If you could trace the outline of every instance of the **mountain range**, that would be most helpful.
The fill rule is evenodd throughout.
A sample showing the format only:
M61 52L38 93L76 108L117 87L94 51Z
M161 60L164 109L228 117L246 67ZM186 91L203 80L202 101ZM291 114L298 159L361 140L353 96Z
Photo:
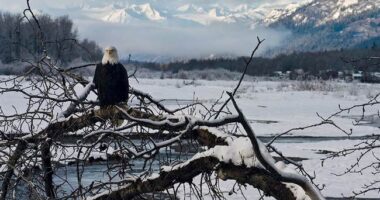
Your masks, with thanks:
M165 26L191 27L196 26L204 27L218 25L233 24L246 27L253 30L259 27L277 30L286 30L292 32L280 45L273 49L266 51L267 55L275 55L279 53L284 53L298 51L316 51L358 47L363 48L367 48L379 42L380 45L380 0L305 0L294 3L288 3L272 5L269 3L258 6L249 4L241 4L232 6L228 6L217 4L205 4L199 5L192 3L188 3L170 7L160 6L156 6L150 3L135 4L127 3L120 3L110 4L106 6L95 6L88 4L82 4L81 11L85 17L105 22L124 25L135 24L155 24Z
M283 27L292 31L293 35L289 43L283 45L280 51L315 51L350 48L369 48L373 45L380 44L380 0L315 0L298 8L293 12L282 15L272 22L267 25L270 27Z
M269 24L284 16L288 13L294 12L296 8L300 7L304 3L278 4L274 5L266 4L256 7L255 5L241 4L234 6L226 6L218 4L206 4L202 5L190 4L183 4L173 8L162 7L158 8L149 3L137 4L120 3L97 7L90 4L86 4L82 5L82 10L88 17L107 22L125 24L136 22L165 22L169 23L174 22L178 24L187 24L192 21L194 26L195 24L207 26L216 23L228 23L226 24L236 23L250 25L260 24L264 22ZM285 7L280 9L279 7Z

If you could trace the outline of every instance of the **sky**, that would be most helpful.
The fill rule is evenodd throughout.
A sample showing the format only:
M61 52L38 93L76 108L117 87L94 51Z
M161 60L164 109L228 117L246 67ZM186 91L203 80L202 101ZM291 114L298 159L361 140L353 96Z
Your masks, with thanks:
M205 26L192 23L176 23L174 19L167 22L137 21L131 21L127 23L112 23L100 20L106 15L110 13L105 8L111 5L116 5L116 7L124 7L127 5L148 3L162 15L169 13L175 12L179 6L187 4L193 4L207 9L211 7L216 6L227 8L233 8L242 4L246 4L254 8L264 7L265 8L280 8L292 3L304 2L305 0L221 0L135 0L128 1L114 0L30 0L31 7L35 12L44 13L55 16L68 15L73 21L80 37L95 40L102 48L111 45L116 46L119 50L121 57L125 57L130 54L143 58L160 56L163 57L180 57L184 58L203 57L208 57L212 55L231 56L249 55L256 43L256 36L267 39L260 51L263 52L267 49L281 45L291 33L285 30L275 30L260 26L255 26L239 23L215 23ZM22 12L26 5L26 0L0 0L0 5L7 5L0 7L0 11L6 11L15 13Z

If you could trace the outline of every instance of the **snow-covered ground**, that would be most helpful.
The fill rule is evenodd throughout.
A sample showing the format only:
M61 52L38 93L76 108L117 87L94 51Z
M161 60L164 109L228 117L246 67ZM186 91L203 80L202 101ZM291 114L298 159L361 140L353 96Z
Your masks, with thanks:
M380 91L380 85L372 84L329 82L312 82L308 83L304 82L286 81L245 81L241 86L236 95L237 101L249 121L250 119L257 135L262 136L266 136L280 133L292 128L314 124L321 121L316 112L323 117L326 117L339 110L339 104L342 108L366 102ZM140 79L138 83L131 81L131 85L138 89L149 93L154 97L158 99L164 99L197 100L208 105L214 103L221 95L223 91L232 91L238 81L210 81L200 80L190 84L192 80L169 79L171 80L147 79ZM378 127L364 126L353 126L351 117L339 117L334 119L341 127L347 130L352 128L354 136L369 135L378 130ZM316 137L327 136L344 136L336 128L327 126L292 133L295 136L312 136ZM347 113L342 113L341 116L349 116L353 117L361 115L361 109L357 109ZM377 114L377 109L375 107L366 109L366 115ZM224 94L223 98L226 99L228 95ZM174 104L170 106L176 107L178 105Z
M380 85L376 84L349 83L339 82L314 82L245 80L236 95L237 101L258 136L269 136L287 131L289 129L319 123L321 120L317 113L322 117L326 117L339 110L339 106L343 108L366 102L380 92ZM335 151L362 142L358 139L352 140L346 139L346 135L334 127L325 125L301 131L291 132L291 136L298 138L294 140L290 139L286 142L278 142L273 144L287 156L306 158L302 162L308 171L317 175L316 183L326 185L323 194L330 197L351 196L353 190L358 191L365 184L376 178L370 172L362 174L351 174L343 176L332 175L341 173L355 161L354 155L326 161L323 167L320 159L327 155L319 153L324 150ZM165 103L168 107L177 108L179 104L185 104L194 101L199 101L209 106L219 99L224 91L232 91L238 81L218 81L169 79L165 80L157 79L139 79L138 81L131 79L130 83L132 87L150 94L157 99L166 99ZM357 126L353 125L353 118L360 116L362 109L353 110L349 113L345 112L332 119L341 127L346 130L352 129L352 136L363 136L379 133L379 128L372 124L379 121L377 116L378 106L366 108L366 115L370 124ZM18 107L25 106L22 97L17 94L1 94L0 99L0 104L3 109L11 111L11 105ZM245 194L248 199L256 199L258 191L248 186ZM225 182L221 181L221 187L226 193L230 192L234 184L230 181ZM379 193L368 193L365 197L377 198ZM367 163L371 161L370 157L365 157L362 163ZM310 136L315 137L302 140L304 136ZM236 199L242 199L245 197L237 195ZM91 94L90 99L96 99L95 95ZM224 94L221 99L226 99L228 95ZM184 193L180 198L187 197ZM380 152L375 152L379 157ZM231 104L229 108L233 110Z
M314 124L321 121L316 112L324 118L338 111L339 107L343 108L367 102L380 91L380 85L372 84L333 82L307 82L285 81L246 81L241 86L237 94L237 101L248 119L252 121L252 126L258 136L267 136L283 132L292 128ZM291 136L332 137L331 141L327 138L321 140L317 139L297 140L290 140L285 143L281 142L274 144L285 156L307 158L302 162L308 171L317 175L316 183L326 185L323 194L330 197L351 196L353 190L359 191L363 185L369 182L375 178L370 172L362 174L351 174L343 176L336 176L332 174L340 174L355 161L355 156L349 156L325 161L323 168L320 159L327 155L319 153L324 150L329 151L335 151L352 146L362 141L358 140L348 140L346 135L334 127L326 125L309 129L301 131L292 132ZM138 84L132 80L131 85L138 89L152 94L155 98L164 99L196 100L209 105L216 101L221 95L223 91L232 91L236 85L237 81L206 81L202 80L196 81L191 85L189 80L164 80L140 79ZM353 126L353 119L361 114L361 108L353 110L349 113L345 112L332 119L341 127L348 131L352 129L352 136L361 136L379 133L379 128L373 125L367 125ZM247 187L245 194L248 199L256 199L258 193L254 188ZM221 181L221 187L227 195L232 189L234 182L227 181L224 185ZM379 106L374 106L366 109L366 116L376 116ZM373 192L361 197L368 197L375 198L380 197L378 193ZM365 157L362 164L370 162L373 157ZM379 118L370 118L369 123ZM237 199L244 198L238 195ZM225 94L222 98L228 98ZM174 104L169 106L179 106Z

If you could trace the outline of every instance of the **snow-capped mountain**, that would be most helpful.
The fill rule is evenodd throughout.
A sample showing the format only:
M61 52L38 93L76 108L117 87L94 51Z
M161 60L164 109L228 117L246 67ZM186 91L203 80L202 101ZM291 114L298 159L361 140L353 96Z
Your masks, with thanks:
M236 22L236 21L232 15L232 14L225 10L224 8L216 7L208 9L203 9L203 8L192 5L184 5L186 6L182 6L177 9L178 12L173 15L175 17L180 19L192 21L198 23L202 25L209 25L216 22L223 23L232 23Z
M229 7L216 4L204 5L186 4L180 5L175 8L156 7L148 3L142 4L113 4L104 6L83 5L84 15L101 21L124 24L125 23L129 23L135 20L156 22L161 21L175 21L179 23L185 23L188 21L194 22L195 24L207 26L216 23L224 23L228 24L235 23L251 26L257 24L261 24L263 20L268 23L275 20L272 10L276 8L278 12L289 12L290 9L295 9L304 4L291 4L291 8L279 9L284 5L278 5L274 6L269 4L265 4L258 7L253 5L243 4ZM267 14L270 19L266 19Z
M262 3L258 5L246 3L238 4L231 6L225 4L215 3L184 3L178 2L174 5L158 4L153 1L149 3L140 3L136 2L132 3L114 0L118 3L106 5L94 4L84 4L81 9L82 15L95 20L120 24L122 28L125 24L144 25L156 25L173 28L192 27L208 27L216 24L221 26L238 25L233 27L249 28L254 31L257 28L264 28L286 33L290 32L290 37L285 39L284 43L277 45L275 49L270 50L268 54L272 54L297 51L314 51L358 47L364 47L370 43L380 40L380 0L299 0L295 3L288 3L291 1L276 1L276 4L266 3ZM271 39L269 34L267 39Z
M235 23L251 26L257 24L274 27L280 25L284 25L291 28L305 25L315 27L321 26L331 22L339 21L341 19L355 15L359 15L364 12L370 11L380 7L380 0L304 0L297 3L288 3L272 5L270 4L262 4L257 6L245 4L229 7L218 4L205 4L201 5L191 4L182 4L174 8L157 7L149 3L137 4L121 3L104 6L94 6L88 5L84 6L84 15L88 16L95 19L115 23L128 23L134 20L155 22L166 21L175 21L179 23L189 21L206 26L215 23L224 23L228 24Z
M134 13L138 15L139 16L143 16L152 21L158 21L163 20L166 18L162 16L161 16L160 12L159 12L153 8L151 6L149 3L144 3L146 4L136 5L132 5L130 10L134 11L131 13Z
M289 12L281 13L276 19L266 24L270 27L283 27L292 31L293 35L292 42L288 44L284 44L280 51L313 51L335 49L358 47L365 47L376 41L380 39L380 0L315 0Z
M301 5L296 3L292 3L287 5L283 8L276 8L269 11L264 17L262 21L264 24L269 25L278 21L294 13L297 9L301 7Z
M294 27L299 26L306 25L316 27L321 26L327 24L331 22L333 23L341 20L345 18L360 15L366 12L376 10L380 7L380 0L314 0L307 4L300 7L296 7L288 11L284 10L278 11L279 15L274 18L276 19L271 21L268 19L264 19L271 22L270 24L277 24L286 22L289 24L291 23Z
M128 23L134 20L139 20L158 21L162 21L166 19L161 13L152 7L148 2L144 4L134 4L123 6L113 4L103 7L93 7L89 5L83 6L84 15L88 16L88 17L106 22L117 23Z

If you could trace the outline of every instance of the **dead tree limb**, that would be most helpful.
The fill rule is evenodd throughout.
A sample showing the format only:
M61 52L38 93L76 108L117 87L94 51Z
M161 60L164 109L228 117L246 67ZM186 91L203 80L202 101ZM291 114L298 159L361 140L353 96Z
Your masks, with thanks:
M248 67L252 61L253 59L253 57L261 44L262 43L263 43L265 39L261 40L258 36L257 39L257 44L253 51L252 51L251 55L247 61L245 61L245 67L243 72L236 87L234 89L232 93L232 95L233 97L236 93L242 82L247 71ZM221 112L224 108L229 102L231 99L232 98L228 98L220 108L218 112L217 113L216 112L215 119L219 116Z
M43 177L44 181L45 191L46 196L50 199L55 199L56 195L55 194L53 179L53 169L51 159L51 155L50 151L51 143L52 142L50 138L47 138L41 145L41 153L42 165L44 174Z
M5 200L7 196L8 190L9 185L13 175L14 175L14 169L15 167L18 163L18 161L26 149L27 149L28 143L22 140L21 139L18 143L14 152L7 163L7 168L8 168L6 172L2 183L1 192L1 200Z
M285 182L295 183L297 185L301 186L311 199L316 200L323 200L324 198L320 192L318 188L311 184L305 177L298 175L291 174L284 172L282 172L275 167L272 158L269 154L264 144L260 143L253 130L246 119L243 113L238 106L232 94L233 93L228 93L232 101L234 106L240 117L240 121L250 140L254 149L254 151L261 164L263 164L265 168L271 173L279 180Z
M102 193L90 198L97 200L118 200L131 199L140 194L161 191L171 188L175 184L192 182L192 179L202 173L209 173L217 170L218 177L224 180L236 180L240 183L245 184L249 184L263 191L267 195L272 196L280 200L294 200L295 198L293 193L281 182L280 182L269 173L259 168L246 168L242 166L237 166L230 164L220 163L219 160L213 157L203 157L193 160L183 167L166 172L162 170L157 178L151 178L139 179L134 182L120 188L121 189L115 188L114 191Z

